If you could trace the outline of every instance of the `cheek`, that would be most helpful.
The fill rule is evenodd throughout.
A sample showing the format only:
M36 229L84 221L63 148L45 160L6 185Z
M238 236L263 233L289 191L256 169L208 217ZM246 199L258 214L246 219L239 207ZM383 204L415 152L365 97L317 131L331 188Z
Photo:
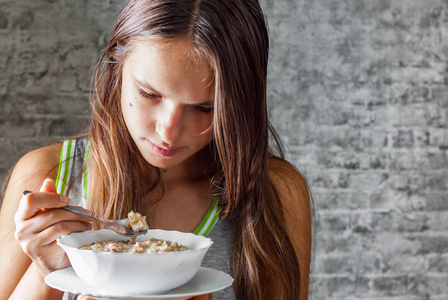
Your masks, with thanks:
M211 140L213 137L213 127L212 122L213 118L212 115L207 115L203 116L196 116L196 117L192 122L192 134L198 137L198 139L205 140Z
M147 125L144 123L148 120L146 119L143 112L144 110L140 107L139 107L137 99L132 96L131 97L123 98L122 105L122 112L129 130L134 132L135 130L140 131L137 129Z

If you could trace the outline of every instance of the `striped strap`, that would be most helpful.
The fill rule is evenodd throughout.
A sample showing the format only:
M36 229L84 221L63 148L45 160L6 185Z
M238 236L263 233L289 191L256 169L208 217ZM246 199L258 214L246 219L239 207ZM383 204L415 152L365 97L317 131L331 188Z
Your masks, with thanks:
M87 166L90 154L90 145L91 147L90 141L87 146L86 154L84 162L84 171L83 173L81 186L82 190L82 195L84 207L88 206L87 205L87 200L86 202L87 197L88 181L88 170Z
M70 174L72 166L73 160L71 159L74 155L75 147L75 140L64 140L60 158L59 168L56 180L57 193L65 195Z
M208 212L199 226L194 232L194 234L198 235L207 236L218 220L220 212L221 212L222 208L218 204L218 197L216 196Z

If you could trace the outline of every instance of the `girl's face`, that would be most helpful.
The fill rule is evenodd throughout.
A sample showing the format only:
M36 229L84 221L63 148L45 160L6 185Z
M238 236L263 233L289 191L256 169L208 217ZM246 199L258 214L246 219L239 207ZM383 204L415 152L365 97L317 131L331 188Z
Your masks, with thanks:
M139 42L134 45L130 54L123 64L121 103L124 119L129 132L141 153L148 163L160 168L169 168L180 164L191 158L197 158L195 154L209 144L213 138L212 124L213 112L213 73L205 60L193 55L191 43L184 40L177 40L169 42Z

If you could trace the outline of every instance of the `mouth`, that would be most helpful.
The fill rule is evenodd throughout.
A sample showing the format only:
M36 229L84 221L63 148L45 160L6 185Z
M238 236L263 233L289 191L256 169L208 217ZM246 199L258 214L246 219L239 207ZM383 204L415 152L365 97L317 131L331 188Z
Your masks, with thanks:
M150 141L148 141L151 147L155 153L161 156L166 157L171 157L173 156L180 151L183 147L166 148L159 146L155 144Z

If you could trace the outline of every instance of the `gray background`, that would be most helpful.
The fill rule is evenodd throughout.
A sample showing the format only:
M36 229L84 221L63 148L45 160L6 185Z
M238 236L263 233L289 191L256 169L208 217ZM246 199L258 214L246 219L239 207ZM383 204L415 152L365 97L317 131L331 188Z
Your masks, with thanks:
M448 138L448 72L448 1L444 0L326 0L262 0L269 21L272 47L269 80L270 113L274 124L287 144L287 156L305 175L314 189L317 215L317 243L313 285L315 299L448 299L448 165L447 160ZM4 181L7 172L20 156L37 146L77 133L86 127L89 113L88 96L91 74L123 1L108 0L0 0L0 181Z

